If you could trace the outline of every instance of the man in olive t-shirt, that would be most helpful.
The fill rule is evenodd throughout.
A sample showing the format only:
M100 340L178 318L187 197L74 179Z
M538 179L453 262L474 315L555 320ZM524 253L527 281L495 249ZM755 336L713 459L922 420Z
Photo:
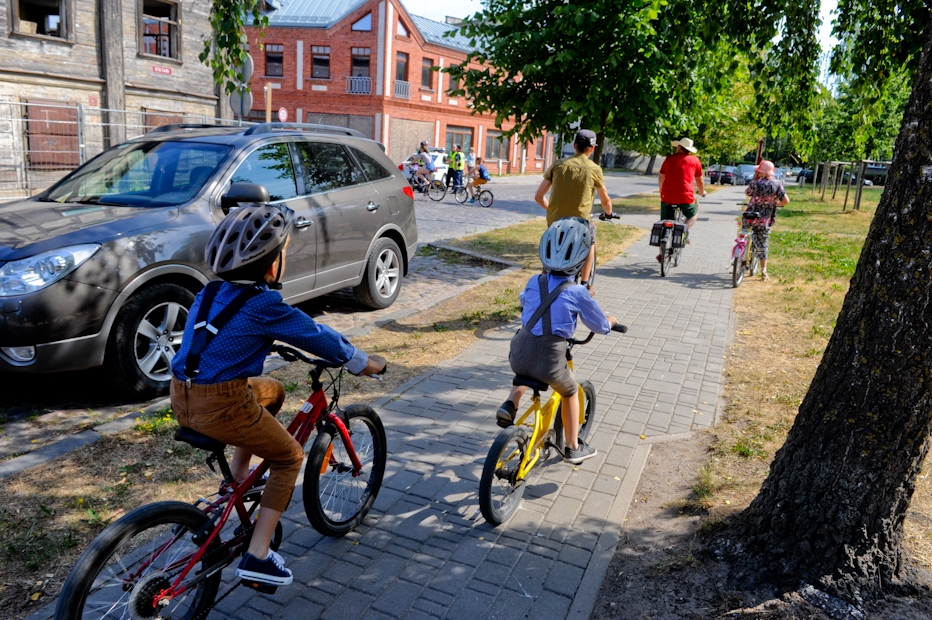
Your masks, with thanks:
M539 186L535 195L535 201L546 210L546 217L548 226L557 220L566 217L581 217L590 222L593 244L589 256L580 274L582 282L588 283L594 262L595 248L595 228L590 219L595 192L598 191L603 211L608 215L612 215L612 203L605 186L601 167L590 159L597 143L596 133L583 129L578 132L574 141L575 155L558 161L544 173L544 179ZM549 189L550 199L545 198Z

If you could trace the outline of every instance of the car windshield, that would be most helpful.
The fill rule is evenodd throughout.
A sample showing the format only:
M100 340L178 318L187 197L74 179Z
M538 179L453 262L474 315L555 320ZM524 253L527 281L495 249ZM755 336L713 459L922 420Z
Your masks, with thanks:
M753 174L755 170L755 166L750 164L744 164L738 166L738 170L743 174Z
M737 171L737 169L733 166L725 166L721 168L722 172L728 172L733 173Z
M190 201L205 185L231 150L229 146L189 142L129 142L107 151L61 181L50 190L44 201L146 207L158 207L178 205Z

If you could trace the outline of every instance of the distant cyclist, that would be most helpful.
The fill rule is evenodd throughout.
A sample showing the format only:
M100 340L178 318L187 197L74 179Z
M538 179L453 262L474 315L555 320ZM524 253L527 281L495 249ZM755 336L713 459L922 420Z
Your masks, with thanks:
M591 234L591 247L589 255L581 269L581 282L589 283L595 256L595 227L590 220L595 191L599 194L603 211L608 215L612 215L612 203L604 184L604 179L601 167L590 159L597 144L596 134L590 130L582 129L576 135L574 142L575 155L558 161L544 173L544 177L535 194L535 201L546 210L546 218L548 226L559 219L567 217L580 217L589 222ZM549 202L546 196L548 190L550 194Z
M483 162L483 158L477 157L475 165L469 171L469 181L467 187L471 195L470 202L475 202L479 191L478 187L487 183L491 180L491 176Z
M695 200L694 182L703 198L706 194L702 177L702 168L700 160L692 154L697 151L690 138L682 138L670 143L677 149L675 153L667 156L661 167L658 177L658 185L661 197L661 219L669 220L674 218L674 208L680 206L688 229L696 223L698 216L698 205ZM661 262L663 257L662 252L657 258Z
M418 165L417 176L419 180L418 184L423 187L428 187L431 180L431 176L436 169L432 156L429 151L427 141L421 141L417 156L417 163Z

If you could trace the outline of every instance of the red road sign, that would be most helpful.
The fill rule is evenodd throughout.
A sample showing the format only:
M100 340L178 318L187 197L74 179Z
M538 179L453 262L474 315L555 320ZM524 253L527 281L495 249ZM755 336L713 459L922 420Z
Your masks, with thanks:
M282 122L287 122L288 116L288 112L286 108L284 107L280 107L278 111L278 117L281 123Z

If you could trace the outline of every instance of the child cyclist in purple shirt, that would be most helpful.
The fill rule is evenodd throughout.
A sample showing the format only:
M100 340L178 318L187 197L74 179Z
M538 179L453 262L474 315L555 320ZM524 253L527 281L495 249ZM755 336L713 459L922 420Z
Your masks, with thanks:
M305 313L286 304L277 290L285 269L287 240L295 215L288 207L251 203L233 211L221 221L209 239L205 253L209 267L223 280L211 282L199 293L190 309L181 347L172 364L171 403L179 424L235 447L230 468L237 483L248 477L250 460L253 453L269 461L270 471L261 500L261 506L249 546L236 572L239 577L276 586L292 583L292 574L279 555L268 547L281 515L288 506L305 453L300 445L275 418L284 401L285 391L281 381L261 376L263 363L272 345L277 339L339 364L356 375L377 374L385 369L385 360L378 356L368 356L330 327L318 324Z
M522 308L522 326L511 342L509 360L514 374L530 377L548 384L564 398L561 412L566 442L565 462L577 464L596 455L596 450L578 438L580 405L577 397L578 383L565 358L566 340L575 334L578 316L592 332L607 334L617 322L614 317L605 315L585 286L573 283L589 255L592 239L588 222L580 218L570 217L557 220L546 230L540 242L539 253L545 274L532 277L520 297ZM522 386L514 386L509 397L496 412L498 426L507 427L514 423L518 403L526 388Z

